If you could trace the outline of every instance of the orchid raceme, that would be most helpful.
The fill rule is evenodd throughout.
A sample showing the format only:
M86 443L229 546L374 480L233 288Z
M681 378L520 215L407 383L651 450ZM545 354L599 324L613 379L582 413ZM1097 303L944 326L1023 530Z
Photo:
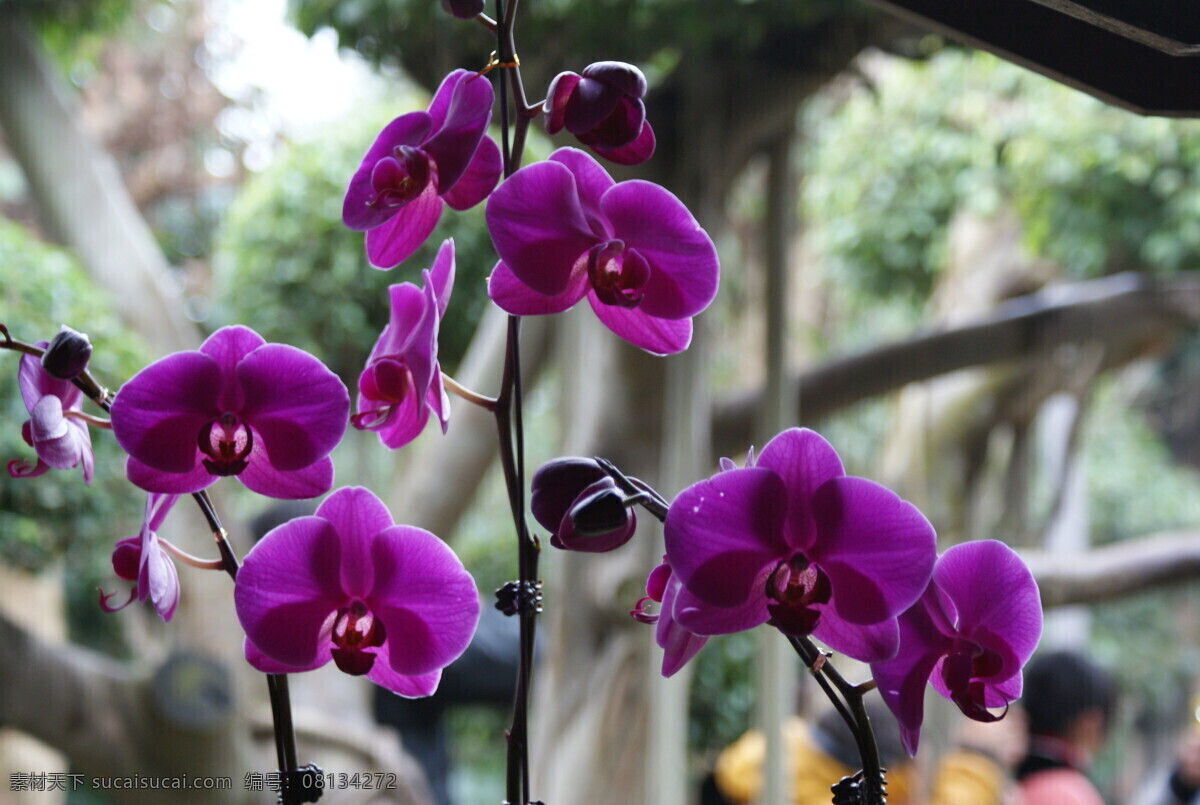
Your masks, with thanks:
M197 492L224 476L234 476L253 491L275 498L306 498L322 494L332 486L333 466L329 454L345 433L350 399L343 383L315 357L288 345L268 343L248 327L236 326L219 329L195 351L176 352L144 368L121 387L111 408L112 430L119 444L128 453L127 476L136 486L151 492L179 494Z
M664 525L668 562L687 593L706 606L698 607L676 602L673 615L684 627L699 634L719 634L745 630L766 622L793 636L813 635L837 651L866 662L893 657L899 644L896 617L916 601L926 587L936 555L934 530L921 513L888 489L864 478L845 476L839 456L825 440L809 429L791 429L776 436L744 469L723 460L721 472L682 491L671 505Z
M80 465L85 483L89 484L93 474L94 460L90 436L86 423L73 415L82 411L82 392L68 380L56 379L46 372L38 358L31 355L22 355L18 369L18 386L30 418L22 424L22 439L36 451L37 461L32 465L23 460L11 460L7 466L7 472L14 478L36 477L51 469L68 469ZM47 341L37 343L38 347L47 348Z
M603 552L615 549L629 541L636 528L636 517L633 511L622 503L622 496L614 481L593 459L572 457L555 459L541 466L531 480L530 510L538 523L551 532L551 545L559 549L589 552ZM581 531L576 521L582 511L586 520Z
M653 354L679 353L690 344L693 317L705 309L717 293L719 266L713 242L677 197L657 185L637 180L616 183L593 158L575 148L555 151L547 161L525 167L506 180L490 197L486 210L487 225L500 259L489 279L489 296L502 309L517 316L564 312L585 297L603 324L623 339Z
M389 286L390 308L389 321L370 353L366 367L359 377L356 411L350 422L358 429L375 431L384 445L393 449L406 445L421 433L432 411L445 434L449 420L449 401L443 386L437 356L439 323L445 313L453 285L455 269L453 240L447 240L441 245L431 269L425 270L421 289L408 282Z
M914 606L899 617L900 645L896 657L871 664L872 672L884 701L899 720L904 745L910 754L916 753L923 716L924 691L927 680L945 698L951 699L967 717L982 721L997 720L986 708L1005 708L1022 694L1022 668L1035 650L1042 630L1042 612L1038 588L1028 568L1011 548L995 540L962 543L947 550L938 560L928 589Z
M707 636L697 634L680 625L674 616L676 602L682 597L688 600L688 595L672 572L665 556L663 562L651 571L646 581L646 596L639 600L630 614L638 621L656 626L655 641L664 652L661 674L669 678L695 656L708 640ZM645 608L648 601L659 602L659 613L648 613ZM694 608L705 608L702 603L691 600L689 605Z
M116 542L112 556L112 565L119 578L136 582L127 600L118 606L109 606L108 601L114 594L100 593L100 607L108 612L114 612L124 608L135 599L141 602L149 601L165 622L170 620L179 601L180 589L176 567L161 545L156 533L179 496L150 493L147 497L144 519L138 536Z
M486 77L460 68L447 75L437 90L427 112L413 112L398 117L385 127L367 152L349 184L343 203L343 223L351 229L366 232L366 250L370 263L377 268L391 268L406 259L423 244L439 220L444 202L457 210L465 210L479 203L491 192L499 178L502 165L498 146L484 134L491 117L494 90Z
M646 111L643 99L648 88L644 74L636 66L622 62L605 61L591 64L581 74L562 72L551 82L543 108L547 133L552 135L565 128L603 157L621 165L635 165L646 161L654 151L655 139L652 127L646 119Z
M442 668L457 658L470 642L480 614L475 583L450 548L433 534L414 527L395 524L385 505L367 489L353 487L336 490L320 505L313 516L294 519L271 531L246 555L233 591L237 615L247 636L246 657L255 668L271 674L313 670L333 660L340 670L362 676L405 697L427 696L436 691Z

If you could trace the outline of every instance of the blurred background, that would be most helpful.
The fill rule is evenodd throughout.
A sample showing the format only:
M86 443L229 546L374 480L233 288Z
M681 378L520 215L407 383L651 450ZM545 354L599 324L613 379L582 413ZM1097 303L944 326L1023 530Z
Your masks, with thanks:
M1093 777L1111 802L1125 802L1172 754L1180 733L1200 728L1193 711L1200 688L1200 378L1200 123L1136 115L868 8L839 0L526 0L517 42L529 101L538 102L553 75L603 59L629 60L645 70L658 151L648 164L613 176L657 180L681 197L719 244L722 286L688 354L660 360L626 347L584 315L525 322L528 466L565 453L606 456L669 496L789 425L815 426L839 449L849 472L887 483L927 513L944 547L969 539L1000 538L1029 555L1049 607L1044 647L1082 649L1118 678L1121 704ZM147 362L233 322L313 352L352 386L387 316L386 285L418 279L443 237L456 239L458 279L440 343L443 370L493 394L501 346L483 282L495 261L479 209L446 216L422 251L390 273L367 267L360 236L340 224L343 188L380 127L397 115L420 108L449 69L483 67L493 46L483 26L453 19L431 0L7 0L0 5L0 320L23 341L49 339L64 322L92 336L95 374L112 389ZM0 802L163 802L161 791L12 791L13 774L228 775L231 791L180 792L169 801L268 801L243 775L274 768L264 685L244 664L226 578L182 568L183 602L171 625L138 608L106 616L95 591L121 588L108 563L113 541L136 534L143 506L110 435L95 431L97 477L85 489L76 470L0 483L0 771ZM547 602L540 633L533 740L534 796L553 804L692 803L720 751L756 722L756 700L776 714L817 707L794 661L756 633L713 639L684 672L664 682L650 631L627 617L662 549L660 530L646 526L634 543L609 556L542 555ZM327 800L491 804L502 799L513 626L489 615L474 646L432 702L404 705L328 668L292 680L303 756L331 772L398 772L396 791L333 790ZM447 538L486 593L515 576L516 560L490 420L455 400L450 434L430 433L397 454L352 429L336 455L338 482L370 485L398 518ZM285 512L229 483L217 500L240 553ZM0 459L28 458L14 354L0 376ZM182 504L164 532L194 554L213 553L203 523ZM962 717L933 701L922 752L931 765ZM544 158L556 145L535 132L525 161ZM407 724L403 751L388 725Z

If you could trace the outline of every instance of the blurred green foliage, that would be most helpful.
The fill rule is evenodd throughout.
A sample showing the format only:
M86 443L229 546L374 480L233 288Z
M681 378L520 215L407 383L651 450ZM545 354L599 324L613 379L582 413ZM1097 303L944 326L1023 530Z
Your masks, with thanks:
M757 50L788 26L809 26L838 15L861 16L869 11L832 0L544 0L520 7L518 48L524 66L533 65L533 79L544 81L561 70L578 71L591 62L610 58L634 62L648 68L652 82L673 67L683 53L716 55L733 61ZM310 35L324 26L336 30L343 45L354 48L368 60L381 65L402 65L429 87L440 69L444 73L447 65L422 67L416 55L432 48L453 53L477 52L481 60L488 52L488 34L477 24L454 19L434 0L289 0L289 12L297 27ZM486 3L485 12L495 16L495 3ZM539 88L529 86L532 101Z
M0 562L35 570L63 556L89 557L136 531L145 497L124 479L124 455L108 432L92 429L96 468L91 486L84 486L81 470L51 471L35 479L12 479L5 471L0 477ZM17 224L0 219L0 310L13 338L32 343L52 338L63 322L89 334L94 347L91 370L98 382L114 389L146 363L146 347L116 319L106 298L65 251L42 244ZM6 425L0 433L0 459L4 464L13 459L36 461L36 454L21 438L19 425L29 418L16 383L19 353L0 350L0 400ZM85 402L85 411L102 416L103 412Z
M1057 261L1069 275L1078 278L1131 269L1172 272L1196 263L1200 251L1200 121L1139 117L984 53L948 49L922 63L875 57L862 68L873 82L823 94L807 105L803 125L809 144L804 153L804 212L819 250L835 260L837 275L869 297L905 296L922 301L932 289L944 255L946 225L956 209L966 206L984 214L1010 202L1020 214L1031 251Z
M214 262L214 296L217 306L210 325L247 324L268 340L289 343L316 354L353 389L368 354L388 319L388 285L402 282L421 283L420 271L430 265L443 238L455 238L456 274L450 311L441 324L439 356L444 369L452 372L467 345L487 301L485 279L496 259L483 223L483 205L461 213L445 207L438 227L420 250L399 267L386 271L372 269L366 261L362 233L350 231L341 222L341 204L347 183L373 139L391 115L424 108L426 100L413 99L381 114L366 112L340 128L333 140L290 145L275 163L247 183L231 205L216 238Z

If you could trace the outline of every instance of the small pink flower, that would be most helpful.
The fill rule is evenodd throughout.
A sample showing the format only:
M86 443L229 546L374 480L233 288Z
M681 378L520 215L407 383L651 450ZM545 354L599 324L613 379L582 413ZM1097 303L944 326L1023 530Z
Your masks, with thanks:
M457 658L471 641L479 616L479 602L474 581L450 548L433 534L418 528L395 524L385 505L367 489L355 487L336 490L317 509L314 516L296 518L269 532L246 556L236 579L234 594L236 613L247 636L245 651L249 663L265 673L288 673L315 669L333 660L339 669L351 675L360 675L405 697L429 696L436 690L442 669Z
M385 446L396 449L408 444L423 430L432 411L445 434L449 419L449 401L443 387L437 356L439 323L446 310L453 285L455 269L453 240L445 240L431 268L423 272L423 286L419 288L409 282L389 286L390 306L389 321L373 348L358 382L357 412L350 420L357 429L375 431Z
M170 621L179 600L180 590L177 571L173 562L163 549L156 533L179 496L150 493L147 497L144 519L138 536L120 540L114 547L111 564L119 578L135 582L128 599L120 605L110 606L107 601L116 593L100 593L100 607L109 613L122 609L136 599L141 602L150 601L164 621Z
M692 632L678 622L675 617L676 608L682 601L682 607L695 609L705 606L687 593L677 577L673 574L665 556L662 563L651 571L646 581L646 596L639 600L630 614L639 622L656 625L655 641L664 652L661 674L665 677L670 677L686 664L707 643L708 637ZM651 601L660 603L658 614L647 613L645 606Z
M81 466L85 483L89 484L93 474L94 459L88 428L82 420L70 415L82 411L82 392L69 381L54 378L45 371L38 359L30 355L22 355L18 370L18 385L25 405L30 417L22 426L22 439L36 451L37 461L34 466L23 460L11 460L6 469L12 478L36 477L51 469L66 469ZM49 342L42 341L36 345L45 349Z

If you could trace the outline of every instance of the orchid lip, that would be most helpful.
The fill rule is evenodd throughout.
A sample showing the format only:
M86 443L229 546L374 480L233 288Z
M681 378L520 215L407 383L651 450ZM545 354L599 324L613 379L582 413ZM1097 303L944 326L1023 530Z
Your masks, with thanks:
M253 450L254 441L253 432L249 426L230 413L224 413L217 419L209 422L202 428L198 437L199 448L208 458L203 459L203 464L211 474L221 476L239 475L248 465L248 459Z

